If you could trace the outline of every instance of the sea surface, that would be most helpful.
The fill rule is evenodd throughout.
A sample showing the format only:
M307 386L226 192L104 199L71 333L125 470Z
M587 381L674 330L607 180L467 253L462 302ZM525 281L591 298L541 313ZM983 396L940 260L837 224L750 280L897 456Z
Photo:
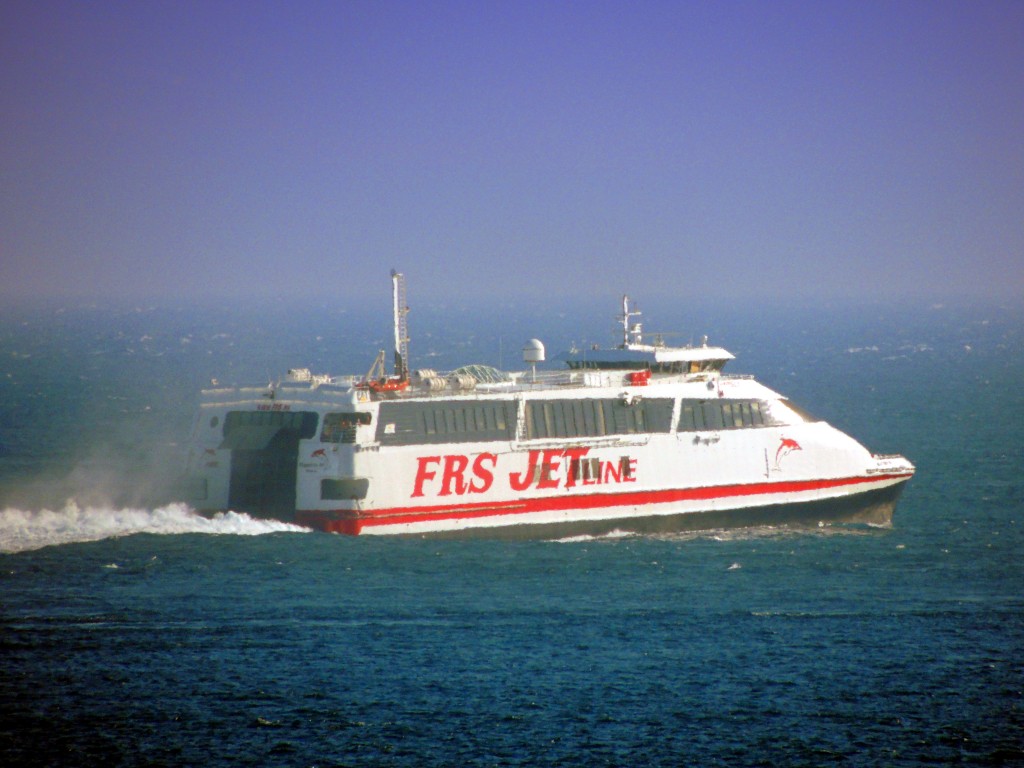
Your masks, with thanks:
M881 453L903 453L918 466L889 528L771 529L649 537L619 535L517 543L347 538L229 513L200 518L174 495L200 389L211 382L265 384L293 366L335 373L364 373L388 337L388 294L364 307L300 306L271 301L247 306L61 304L0 309L0 766L851 766L1024 765L1024 306L1017 304L838 305L807 308L655 302L641 307L651 330L683 330L673 344L709 337L737 354L731 372L751 374ZM562 307L423 305L410 313L412 366L445 370L470 361L517 368L523 342L540 337L552 357L570 344L612 343L616 303L597 297Z

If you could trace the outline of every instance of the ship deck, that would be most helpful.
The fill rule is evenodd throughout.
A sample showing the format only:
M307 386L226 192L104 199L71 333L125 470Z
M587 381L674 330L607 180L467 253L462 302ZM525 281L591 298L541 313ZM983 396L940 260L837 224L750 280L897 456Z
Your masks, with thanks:
M502 380L481 381L456 372L439 374L415 381L407 389L376 393L366 388L364 378L359 376L315 376L303 381L286 381L262 387L218 387L202 390L202 406L246 402L266 404L286 401L319 402L328 405L357 400L361 402L389 400L470 398L590 389L622 388L641 394L645 390L665 386L706 385L710 381L721 382L727 389L740 382L754 383L753 375L735 374L655 374L643 385L631 384L627 379L628 371L560 370L550 371L501 372L506 378Z

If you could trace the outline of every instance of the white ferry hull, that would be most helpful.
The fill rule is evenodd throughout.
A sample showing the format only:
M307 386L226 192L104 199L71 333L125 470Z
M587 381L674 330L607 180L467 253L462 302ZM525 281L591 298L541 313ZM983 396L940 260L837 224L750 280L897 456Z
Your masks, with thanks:
M780 400L764 401L764 413L791 418L791 423L683 432L686 395L707 390L703 383L673 382L643 387L648 407L662 402L669 432L585 438L531 439L523 414L552 402L538 395L469 395L437 402L439 408L479 409L489 404L516 415L508 422L510 440L498 442L421 442L425 435L402 436L390 428L402 407L417 416L430 400L409 399L385 409L348 393L331 403L322 387L276 396L272 411L293 426L290 453L263 457L246 440L261 445L276 426L247 425L225 434L232 415L269 413L259 401L215 397L199 424L201 451L194 452L205 495L194 503L199 509L240 511L288 520L322 531L368 535L528 538L628 532L665 532L771 525L813 525L836 522L890 523L898 495L915 468L901 456L876 457L853 439L823 422L801 422ZM769 392L751 380L722 380L709 406L722 408ZM325 429L301 426L326 424L329 413L363 414L342 443L332 441ZM621 403L620 389L579 387L574 395L592 403ZM644 408L640 400L624 410Z
M352 535L394 535L418 537L532 539L586 535L599 536L615 532L648 534L774 526L817 526L822 524L855 523L883 526L891 524L893 512L909 473L822 481L784 482L710 488L681 489L676 491L607 493L569 499L562 497L512 501L498 506L485 504L455 507L394 509L363 517L348 510L323 511L299 510L296 522L321 530Z

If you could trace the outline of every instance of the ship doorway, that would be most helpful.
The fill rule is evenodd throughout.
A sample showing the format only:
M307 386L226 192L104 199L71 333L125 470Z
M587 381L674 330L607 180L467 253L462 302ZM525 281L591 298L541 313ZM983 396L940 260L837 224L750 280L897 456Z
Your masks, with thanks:
M310 438L316 431L317 414L311 412L278 413L234 412L228 415L222 447L231 449L231 463L228 505L231 510L248 513L254 516L290 520L294 518L296 503L297 466L300 440Z

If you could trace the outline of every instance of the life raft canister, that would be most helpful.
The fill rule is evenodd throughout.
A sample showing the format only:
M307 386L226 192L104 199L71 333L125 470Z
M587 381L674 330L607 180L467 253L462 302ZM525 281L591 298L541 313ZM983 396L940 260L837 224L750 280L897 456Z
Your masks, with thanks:
M640 370L629 373L627 378L631 386L645 386L648 384L651 377L651 372L648 368L643 370Z

